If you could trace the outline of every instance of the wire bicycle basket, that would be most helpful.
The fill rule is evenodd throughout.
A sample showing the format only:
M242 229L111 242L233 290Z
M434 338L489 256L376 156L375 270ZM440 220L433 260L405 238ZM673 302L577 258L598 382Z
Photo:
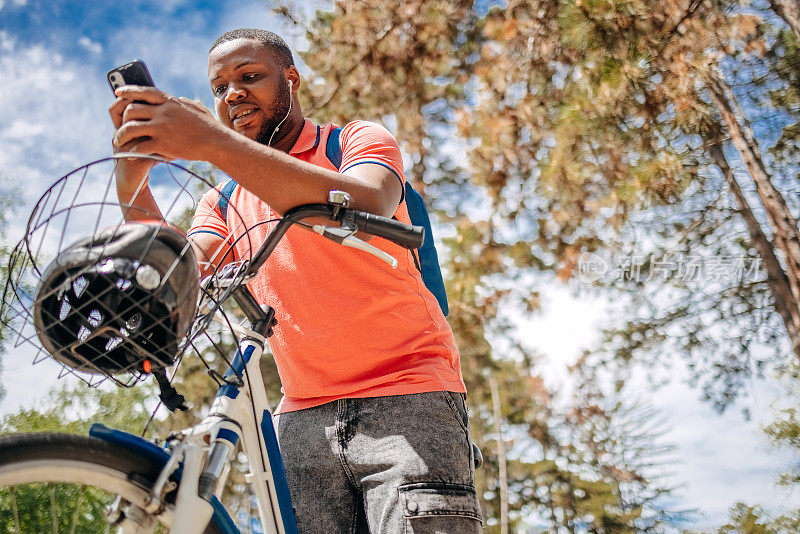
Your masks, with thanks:
M124 222L123 211L140 208L120 204L115 191L115 172L120 155L91 162L60 177L37 201L28 220L25 233L10 253L2 306L2 319L16 336L15 346L30 345L35 349L34 365L50 356L62 365L60 376L75 375L93 387L108 379L128 388L151 373L160 372L179 361L188 349L197 349L197 337L205 335L212 315L221 311L221 303L242 279L236 275L250 258L240 259L224 268L228 283L220 290L211 282L217 274L215 269L201 287L198 266L193 249L179 226L188 226L188 218L196 206L195 196L203 186L214 187L212 181L185 167L156 157L146 156L161 163L150 172L150 189L164 210L164 223L159 213L137 213L138 222ZM213 341L201 345L214 347ZM234 209L229 216L238 217Z

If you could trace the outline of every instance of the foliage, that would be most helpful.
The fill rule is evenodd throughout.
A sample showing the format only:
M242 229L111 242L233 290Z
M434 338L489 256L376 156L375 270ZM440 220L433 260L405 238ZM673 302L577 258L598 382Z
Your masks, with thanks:
M719 530L720 534L736 534L740 533L755 534L771 534L776 531L770 528L766 524L761 522L761 517L763 514L763 508L756 506L749 506L741 502L737 502L730 508L730 522L722 526Z
M16 187L10 190L0 192L0 239L4 239L8 219L12 214L19 201ZM9 254L9 248L4 244L0 244L0 287L5 287L9 275L7 262L5 261ZM6 319L5 317L0 317L0 347L5 340L6 328L4 327ZM1 381L0 383L0 401L2 401L5 395L5 390ZM0 359L0 376L2 376L2 359ZM0 177L4 183L6 181Z
M684 357L706 399L722 410L734 400L748 380L785 358L787 325L779 312L773 273L762 268L762 251L747 216L760 225L766 248L774 254L773 231L746 172L745 155L728 138L736 133L709 91L733 87L723 98L738 114L740 129L761 128L756 120L776 115L774 106L755 117L755 103L791 102L795 46L762 5L748 8L729 2L584 1L480 3L421 0L398 7L387 2L336 3L307 20L283 6L279 11L305 28L309 47L303 58L312 71L304 110L315 118L343 123L356 117L383 121L392 128L408 156L407 177L425 190L449 235L444 241L450 315L475 413L472 418L477 439L487 450L489 467L479 480L489 518L500 519L499 472L487 376L494 375L512 401L503 406L503 428L528 436L527 446L549 450L569 423L555 424L552 396L536 373L536 356L526 351L515 327L521 317L537 312L542 281L575 279L587 252L630 263L595 282L618 301L604 345L582 359L581 367L609 371L619 392L637 362L660 376L676 354ZM536 467L510 459L508 470L512 516L544 504L545 486L536 486ZM747 269L729 274L681 279L675 262L698 261L740 261ZM765 166L786 194L788 163L767 158ZM574 525L578 522L552 513L550 521ZM744 205L735 190L744 189Z
M65 484L48 484L38 483L14 488L0 488L0 531L5 532L44 532L48 531L67 532L79 532L87 534L104 534L107 530L107 522L104 515L105 506L109 503L109 496L98 489ZM52 510L70 511L70 513L55 514L56 520ZM17 524L22 529L17 531ZM49 503L43 507L41 503Z
M796 532L800 523L800 516L797 511L772 518L764 511L762 506L756 505L752 506L742 502L736 502L729 510L729 522L721 526L716 532L723 534L786 534Z
M140 432L150 416L153 392L151 388L145 386L128 389L90 389L81 383L76 385L63 386L50 392L39 407L23 409L7 415L0 420L0 433L34 432L55 431L86 435L92 423L97 422L111 427L136 433ZM43 532L52 528L51 504L63 513L57 514L58 522L57 528L59 532L104 533L107 525L103 512L110 499L108 495L97 489L67 484L31 484L15 487L13 491L8 488L0 488L0 532L15 532L16 519L20 520L24 532Z
M446 237L442 240L452 325L473 407L473 434L488 459L476 482L492 529L504 530L502 511L507 504L511 527L533 515L554 529L612 532L659 530L683 517L662 505L673 490L660 477L669 453L658 442L663 429L643 423L657 418L643 406L622 402L625 382L637 362L660 375L676 353L684 358L705 398L721 411L731 404L747 382L786 357L791 329L781 306L797 307L797 300L782 303L778 289L792 266L763 193L764 181L774 187L788 219L799 205L789 194L796 189L799 138L798 43L766 4L748 6L728 1L583 0L487 2L418 0L401 4L377 0L370 2L336 2L307 19L280 5L279 13L305 28L309 49L301 56L311 71L301 95L304 111L319 121L379 120L391 127L408 156L407 177L427 193ZM594 283L616 299L615 317L602 346L584 356L572 369L578 390L565 407L537 371L539 357L526 348L515 325L538 310L541 285L579 276L586 253L596 253L618 268ZM180 385L196 403L209 394L204 365L197 359L184 363ZM768 529L758 508L736 505L728 529ZM746 275L708 276L709 261L734 258L756 267ZM775 440L793 444L796 413L786 412L787 427L775 426ZM678 276L692 258L700 261L705 277ZM612 375L610 391L590 380L601 371ZM489 390L490 377L502 385L499 406ZM277 392L276 373L268 371L270 388ZM772 253L778 271L765 267ZM507 486L510 502L499 502Z
M658 359L667 365L675 353L684 355L706 399L722 410L739 394L743 383L783 357L781 317L774 312L775 294L759 264L747 280L733 276L682 281L663 264L712 258L751 265L760 259L740 217L741 209L719 174L719 162L709 150L726 128L706 90L710 82L737 75L734 95L741 96L739 85L764 86L743 103L750 109L780 97L791 103L791 38L755 13L724 2L511 2L486 8L483 3L419 1L398 9L381 2L351 4L342 2L304 22L310 47L302 58L312 70L305 108L319 118L347 121L353 117L383 120L393 127L410 160L409 178L425 189L457 232L479 232L479 261L486 264L481 285L485 298L520 300L536 309L539 290L525 290L547 270L566 281L577 274L582 253L601 251L617 260L642 262L641 277L602 278L597 284L631 299L630 308L609 332L609 342L597 362L619 367L621 381L633 361ZM757 217L764 219L751 185L744 183ZM733 168L740 164L730 146L725 150ZM764 59L776 68L762 77ZM772 165L773 175L780 176L784 167ZM680 304L664 308L664 300Z
M97 422L110 427L134 433L140 433L150 416L153 405L154 389L145 383L133 388L90 388L82 383L64 385L51 391L38 407L25 408L0 418L0 433L38 432L53 431L87 435L92 423Z

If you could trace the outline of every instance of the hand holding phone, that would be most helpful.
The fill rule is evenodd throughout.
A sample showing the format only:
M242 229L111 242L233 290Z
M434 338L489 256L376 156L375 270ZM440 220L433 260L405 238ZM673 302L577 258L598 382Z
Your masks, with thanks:
M107 74L107 81L117 97L108 110L115 128L114 141L114 153L128 151L146 153L167 158L203 159L198 151L206 147L207 135L201 132L212 133L223 128L210 111L198 101L175 97L155 88L147 67L140 59L110 70ZM136 171L128 174L140 174L145 167L145 159L132 157L124 160L137 160L130 167ZM153 160L149 158L146 162L152 167Z
M118 88L127 85L156 87L145 63L138 59L107 71L106 78L114 94ZM119 161L117 172L118 178L118 188L126 189L124 182L131 182L136 185L145 177L154 164L152 160L140 158L128 158ZM119 100L109 109L116 131L120 126L125 105L120 105ZM150 139L150 137L141 137L141 142ZM114 153L118 151L117 147L114 147ZM141 100L136 102L143 103Z

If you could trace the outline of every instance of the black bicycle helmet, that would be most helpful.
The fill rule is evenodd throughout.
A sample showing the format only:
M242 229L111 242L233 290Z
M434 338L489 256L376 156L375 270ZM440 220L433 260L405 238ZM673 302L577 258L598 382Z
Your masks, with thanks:
M199 274L194 252L182 233L161 223L125 223L102 231L90 238L84 239L66 248L52 261L43 274L34 298L33 318L37 334L44 347L59 361L78 371L109 375L127 372L148 372L169 366L174 362L180 341L187 333L195 314L199 287Z

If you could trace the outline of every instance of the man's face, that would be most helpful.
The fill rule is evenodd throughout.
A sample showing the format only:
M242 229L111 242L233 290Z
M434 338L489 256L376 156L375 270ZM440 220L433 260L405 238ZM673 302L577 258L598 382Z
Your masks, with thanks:
M246 136L263 144L268 144L275 129L288 113L290 108L291 95L283 68L274 54L258 41L247 39L235 39L221 44L210 53L208 70L210 83L215 100L215 108L219 118L225 125Z

